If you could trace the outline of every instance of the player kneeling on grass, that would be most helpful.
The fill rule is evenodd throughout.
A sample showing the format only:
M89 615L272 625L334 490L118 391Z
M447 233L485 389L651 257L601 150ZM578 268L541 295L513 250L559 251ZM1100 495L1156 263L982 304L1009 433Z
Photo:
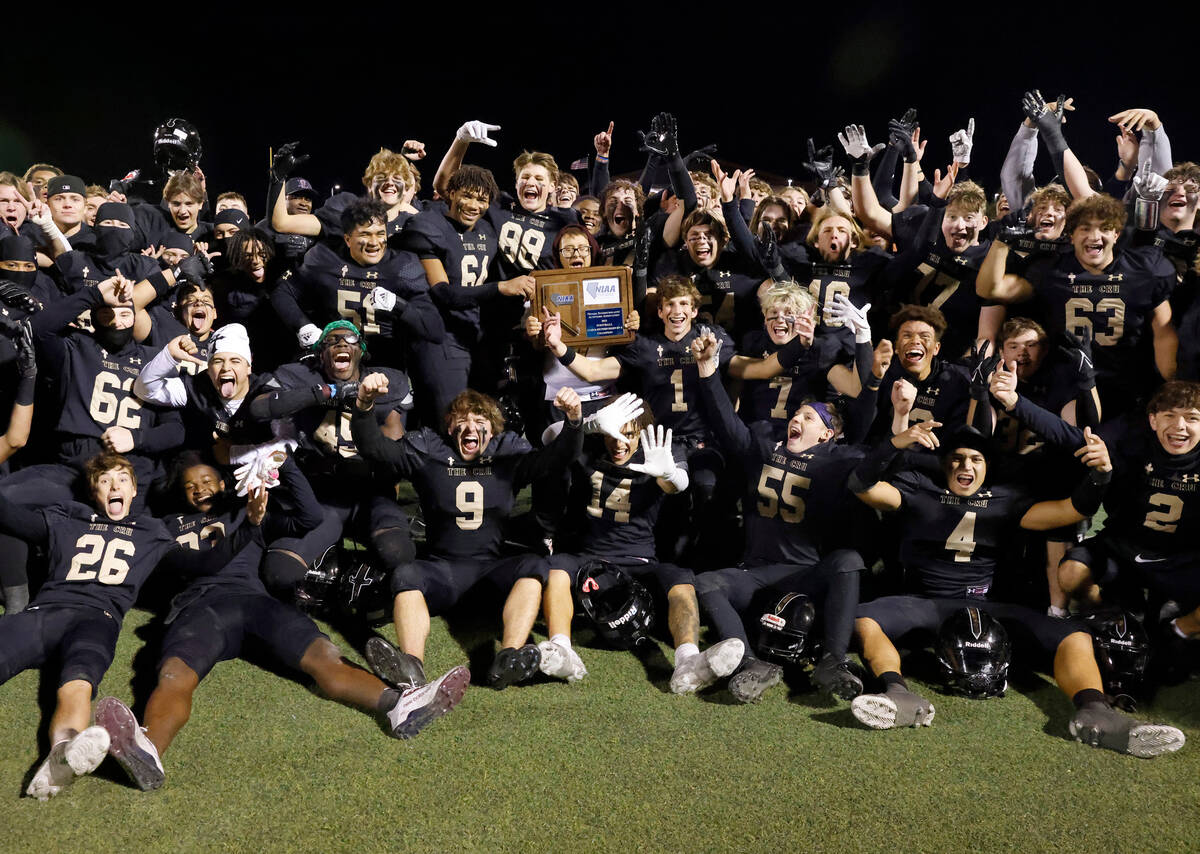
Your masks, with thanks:
M656 561L654 530L664 496L686 490L688 481L684 448L672 445L672 430L651 426L649 417L643 417L643 405L634 394L626 394L596 413L585 424L585 432L602 432L603 447L586 447L577 462L580 483L590 483L584 531L578 554L555 554L548 558L550 569L544 597L544 610L550 639L539 644L542 673L576 682L588 672L570 642L570 626L573 613L572 587L583 569L598 560L616 566L632 577L653 575L667 594L668 626L675 644L676 667L669 686L677 694L693 692L730 673L743 657L743 642L732 638L701 652L698 647L700 625L694 575L691 570Z
M227 490L219 471L191 453L179 468L178 479L186 512L168 518L168 527L185 549L168 557L166 568L183 573L196 572L196 557L214 553L222 556L215 567L211 563L174 599L162 648L157 686L147 702L143 732L129 708L112 696L97 703L96 720L110 734L110 752L141 790L157 789L165 781L161 757L190 717L193 695L200 682L218 662L239 656L246 636L256 638L284 664L313 678L325 696L378 714L394 736L408 739L459 702L470 679L465 667L454 668L434 683L401 693L362 668L351 665L308 616L268 594L259 573L267 543L319 523L324 514L306 479L290 458L279 467L279 483L290 496L288 509L268 512L267 488L259 485L244 502Z
M423 663L432 614L449 608L486 575L509 592L504 606L502 644L487 677L497 689L528 679L538 671L540 656L537 646L527 643L541 600L549 569L545 559L533 553L501 558L502 522L510 515L517 492L535 478L564 469L581 448L581 404L578 394L566 387L559 391L553 404L568 417L560 436L539 452L521 437L504 431L504 419L494 399L469 389L455 397L445 415L446 433L442 435L426 427L395 440L384 437L372 412L377 397L388 392L387 376L375 372L361 381L350 430L362 457L413 482L427 526L428 557L397 567L392 575L393 615L399 650L380 637L371 637L366 646L366 659L384 680L396 685L424 682Z
M1053 656L1053 675L1059 687L1077 706L1068 730L1077 741L1146 758L1180 749L1185 736L1176 728L1135 721L1114 710L1106 698L1090 635L1074 622L1051 618L1026 607L986 601L1003 543L1016 526L1029 530L1048 530L1082 521L1097 510L1113 470L1104 441L1085 430L1085 445L1075 453L1090 469L1069 498L1035 503L1019 489L1003 484L986 484L990 443L972 428L962 428L949 437L942 452L942 476L936 480L913 471L902 471L885 480L880 479L899 451L917 445L934 450L940 445L933 431L942 425L924 421L884 442L856 468L849 485L859 498L877 510L901 513L899 553L908 577L916 586L915 595L889 596L859 606L855 628L868 667L886 686L882 694L864 694L854 699L851 710L859 721L875 729L931 724L935 707L909 689L900 672L900 657L895 644L916 630L934 632L961 609L974 608L1000 622L1014 638Z
M162 523L148 516L131 517L130 510L138 487L131 462L110 451L87 460L85 472L93 506L72 502L35 511L0 500L0 530L46 548L49 558L49 577L24 611L0 619L0 684L23 671L56 657L59 662L56 705L49 727L50 754L35 773L26 793L43 801L56 794L79 775L90 773L101 763L109 746L109 735L101 726L90 726L92 694L111 664L123 617L161 556L174 545Z

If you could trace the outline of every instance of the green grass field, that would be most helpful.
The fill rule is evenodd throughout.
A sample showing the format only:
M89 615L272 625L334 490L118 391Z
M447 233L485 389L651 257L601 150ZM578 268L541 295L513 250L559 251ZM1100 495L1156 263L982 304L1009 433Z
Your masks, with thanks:
M241 660L220 664L198 690L191 720L166 756L167 782L157 793L136 791L112 760L45 805L20 795L44 748L46 693L37 672L26 672L0 688L0 727L6 744L0 764L0 850L8 852L105 851L711 851L1193 851L1200 813L1200 681L1163 691L1145 715L1180 726L1194 742L1175 755L1147 761L1084 747L1065 738L1070 705L1046 679L1025 679L1004 698L974 702L929 691L938 711L931 729L874 732L858 727L845 705L809 692L774 688L757 707L736 705L725 691L681 697L668 693L669 659L581 647L590 675L579 685L543 682L499 692L474 684L457 710L408 743L391 739L364 713L323 700L304 685ZM472 658L478 681L491 654L490 626L472 627L435 618L428 663L432 673ZM136 610L126 619L115 662L100 690L131 700L132 661L151 617Z

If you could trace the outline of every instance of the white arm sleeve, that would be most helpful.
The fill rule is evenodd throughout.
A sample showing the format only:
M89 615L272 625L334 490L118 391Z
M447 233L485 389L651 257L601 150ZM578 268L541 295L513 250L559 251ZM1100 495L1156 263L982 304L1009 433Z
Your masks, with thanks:
M185 385L178 375L178 364L165 346L151 361L144 366L134 384L133 389L136 396L146 401L174 408L181 408L186 404L188 399Z

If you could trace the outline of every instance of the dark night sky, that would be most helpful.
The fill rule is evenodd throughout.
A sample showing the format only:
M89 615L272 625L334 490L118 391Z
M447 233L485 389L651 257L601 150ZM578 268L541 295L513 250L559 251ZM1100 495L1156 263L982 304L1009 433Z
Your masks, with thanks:
M788 10L778 18L699 20L678 21L613 12L604 28L562 7L505 21L474 18L464 5L450 18L401 17L390 4L365 22L277 23L278 17L231 10L237 25L187 20L141 24L97 16L74 19L46 40L10 41L4 56L11 72L0 96L0 167L20 172L33 160L46 160L98 183L151 162L149 139L155 124L177 114L200 128L210 191L241 189L257 214L263 201L268 146L299 138L312 158L303 171L324 191L334 180L355 187L366 161L381 145L396 147L408 136L427 142L431 157L422 164L427 188L438 160L460 122L477 117L503 126L497 150L474 146L470 158L495 170L502 186L512 183L507 164L524 147L550 150L562 165L591 151L591 135L615 120L614 172L641 168L636 133L658 109L676 113L684 151L716 141L720 157L800 178L806 136L828 144L846 122L863 122L872 141L883 141L886 119L916 105L928 144L927 170L948 162L947 136L974 115L977 127L972 174L994 191L1001 159L1020 119L1020 92L1036 85L1049 100L1060 91L1074 96L1080 111L1069 123L1066 136L1083 160L1108 175L1116 160L1109 115L1124 107L1150 106L1163 115L1177 158L1200 156L1184 51L1157 51L1136 61L1110 21L1096 24L1094 10L994 19L999 6L984 3L970 23L953 23L929 5L908 13L892 2L854 15L822 20ZM136 50L109 56L92 47L68 63L67 31L91 42L136 45ZM1038 177L1048 177L1049 163L1042 161Z

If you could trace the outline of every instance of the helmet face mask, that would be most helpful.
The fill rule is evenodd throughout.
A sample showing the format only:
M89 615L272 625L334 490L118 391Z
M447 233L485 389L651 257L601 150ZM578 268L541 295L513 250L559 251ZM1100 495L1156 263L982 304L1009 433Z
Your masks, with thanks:
M582 566L577 576L578 596L582 609L592 621L597 633L610 645L620 649L628 649L648 638L654 617L653 600L644 585L619 567L602 560L592 560Z
M795 593L787 593L782 596L769 611L763 613L759 620L760 630L756 648L760 657L783 664L796 664L815 657L815 650L810 642L809 635L815 621L815 607L807 595Z
M950 692L973 698L1003 696L1007 687L1007 674L1011 659L1011 643L1005 628L985 611L972 607L955 612L943 623L938 633L936 652L945 686Z

